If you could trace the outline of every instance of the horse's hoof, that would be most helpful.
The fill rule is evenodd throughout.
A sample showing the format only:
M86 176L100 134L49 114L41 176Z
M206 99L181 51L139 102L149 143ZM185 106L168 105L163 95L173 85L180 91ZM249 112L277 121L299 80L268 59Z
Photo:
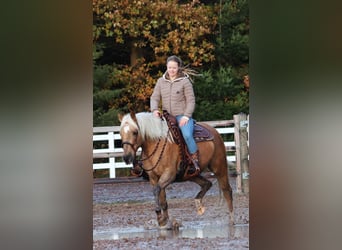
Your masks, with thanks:
M145 221L144 228L147 230L149 230L158 228L158 224L157 220L152 219L150 220L146 222Z
M166 223L161 225L161 223L159 224L159 228L163 230L169 230L173 229L173 226L171 221L169 220L167 220Z
M236 224L234 220L234 217L233 213L230 213L229 216L229 225L233 226L234 225Z
M204 208L206 207L202 207L198 209L197 212L198 215L203 215L206 209Z
M203 215L204 211L205 213L205 208L202 204L202 203L201 199L195 199L195 205L197 210L197 214L199 215Z
M180 226L181 227L182 227L182 223L177 221L178 220L173 219L172 222L172 228L174 231L178 231Z

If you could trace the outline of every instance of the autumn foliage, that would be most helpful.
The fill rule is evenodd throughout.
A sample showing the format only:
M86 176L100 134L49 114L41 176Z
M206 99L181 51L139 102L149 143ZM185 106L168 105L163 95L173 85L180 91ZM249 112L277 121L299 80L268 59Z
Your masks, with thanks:
M213 50L215 46L208 39L217 25L217 15L213 12L213 8L202 4L196 0L183 4L179 4L178 1L164 1L158 0L154 1L146 0L121 1L113 0L93 0L93 10L97 20L96 27L94 27L94 40L98 39L102 35L109 37L113 37L115 42L129 44L133 52L142 48L153 51L154 55L153 67L164 63L166 55L175 54L179 55L187 59L192 65L197 66L202 65L203 62L208 62L214 60Z
M236 68L234 75L239 79L241 74L246 75L246 54L248 57L248 48L240 46L245 46L245 42L241 44L242 40L246 41L246 35L241 33L246 31L246 22L242 19L236 19L238 15L246 16L236 2L242 6L246 6L246 0L233 1L234 5L229 1L206 1L192 0L188 1L166 0L93 0L93 33L94 55L94 125L112 125L116 118L116 113L120 111L126 112L130 109L137 111L148 111L150 97L157 79L164 73L166 58L173 54L180 56L185 64L198 71L209 70L215 76L214 71L226 66ZM197 91L208 83L225 83L216 79L208 80L202 78L198 83ZM206 112L201 111L201 103L213 101L205 99L205 92L198 100L198 114ZM238 79L233 79L232 86L237 84L243 86L243 80L241 76L241 84ZM233 55L244 55L242 62ZM226 26L220 26L220 19L226 21ZM227 33L220 28L228 26ZM225 9L228 19L223 18ZM221 101L228 100L226 94ZM239 50L232 50L233 46ZM231 44L229 40L236 41ZM239 86L234 89L241 89ZM229 100L233 99L229 95ZM219 42L218 37L222 38Z

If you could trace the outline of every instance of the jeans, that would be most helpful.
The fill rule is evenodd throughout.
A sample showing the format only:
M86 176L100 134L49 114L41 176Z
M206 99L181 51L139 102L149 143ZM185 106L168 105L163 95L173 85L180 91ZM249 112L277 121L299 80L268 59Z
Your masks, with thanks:
M197 145L195 141L193 136L194 126L194 120L191 118L190 117L186 125L179 127L181 131L186 144L189 152L191 154L195 153L198 150ZM176 117L178 124L180 120L183 116L184 115L179 115L177 116Z

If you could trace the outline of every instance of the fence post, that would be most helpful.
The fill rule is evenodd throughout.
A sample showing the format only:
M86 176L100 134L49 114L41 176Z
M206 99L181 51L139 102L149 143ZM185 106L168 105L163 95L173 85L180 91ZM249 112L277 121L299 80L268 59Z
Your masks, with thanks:
M249 193L249 170L248 147L248 135L247 131L248 123L247 115L242 113L238 114L240 115L235 115L234 118L236 129L237 131L238 129L237 142L237 147L239 147L236 152L237 152L237 163L238 181L239 186L240 184L238 191L241 191L245 193Z

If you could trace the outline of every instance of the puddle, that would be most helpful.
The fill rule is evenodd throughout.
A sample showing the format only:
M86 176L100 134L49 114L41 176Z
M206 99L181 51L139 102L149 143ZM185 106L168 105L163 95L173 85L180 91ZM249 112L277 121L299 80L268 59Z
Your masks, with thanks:
M155 229L147 230L143 228L115 228L105 231L93 231L93 240L115 240L131 238L156 238L160 237L167 238L210 238L223 237L231 239L249 238L249 224L239 224L234 226L224 225L212 225L190 226L183 225L185 226L180 227L178 231L172 230L165 230Z

